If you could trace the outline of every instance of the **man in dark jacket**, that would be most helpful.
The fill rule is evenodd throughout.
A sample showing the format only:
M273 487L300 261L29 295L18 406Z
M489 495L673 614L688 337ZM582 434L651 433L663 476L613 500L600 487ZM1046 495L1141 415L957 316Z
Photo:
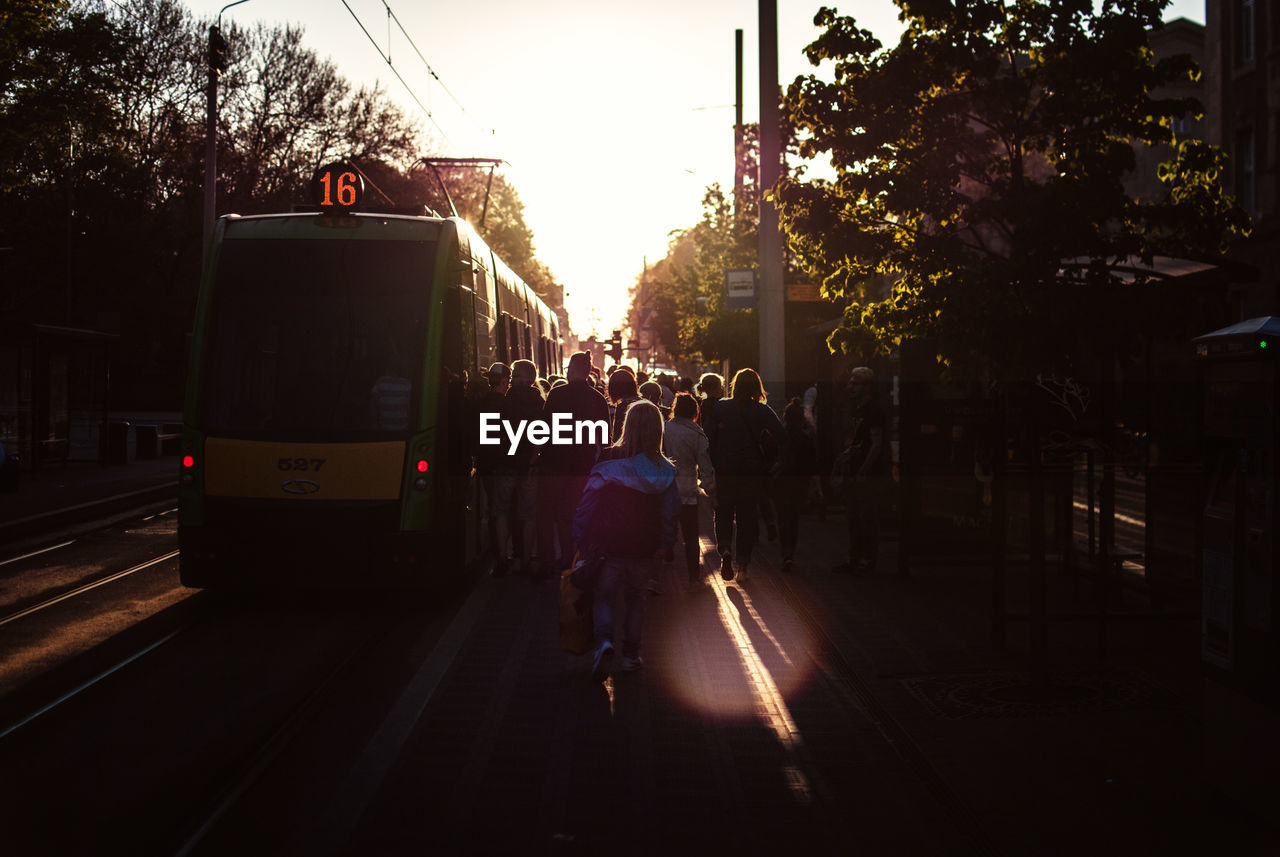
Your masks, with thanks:
M495 481L498 510L496 530L500 546L504 544L510 529L511 516L520 526L520 570L533 576L537 574L530 564L535 535L535 489L532 476L532 468L538 447L526 441L516 444L512 449L503 439L503 453L498 460L498 470ZM502 424L513 426L542 418L543 400L541 392L535 384L537 369L531 361L522 359L513 363L511 386L503 400L499 413Z
M505 539L499 542L496 527L499 509L496 493L496 476L502 449L495 445L484 445L479 443L481 414L500 414L505 395L510 386L510 369L505 363L494 362L484 374L489 389L474 402L474 412L476 472L484 495L484 509L487 520L490 546L494 559L494 576L505 574L507 549Z
M561 554L554 563L555 568L565 568L572 560L575 547L572 536L574 514L591 470L608 438L609 409L605 397L589 383L592 368L590 354L584 350L571 355L567 370L568 383L550 390L543 411L543 419L554 426L555 414L566 414L573 423L604 421L606 431L586 433L586 443L544 445L539 459L537 499L540 517L545 515L539 527L540 553L544 561L552 559L551 542L553 534L558 541Z
M757 372L745 367L734 376L730 398L720 400L703 413L705 430L710 444L710 453L717 480L717 501L714 517L717 547L721 555L721 575L726 582L738 576L745 582L758 533L758 510L770 464L765 458L768 453L775 455L787 443L787 436L777 416L765 402L765 392Z

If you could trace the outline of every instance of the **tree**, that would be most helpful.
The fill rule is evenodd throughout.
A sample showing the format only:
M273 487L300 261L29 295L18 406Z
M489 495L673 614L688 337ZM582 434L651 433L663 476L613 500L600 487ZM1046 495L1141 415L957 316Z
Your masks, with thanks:
M640 300L652 309L656 336L674 360L694 362L717 362L728 359L734 366L758 365L759 332L756 310L729 309L724 305L725 270L756 267L758 248L759 212L758 154L758 125L745 125L740 167L744 180L741 194L736 200L714 183L704 193L702 219L694 226L673 232L667 256L646 272L642 286L632 294L632 315L637 318ZM781 133L789 152L797 151L793 129L787 126ZM786 278L792 278L800 273L793 257L785 256ZM792 175L801 176L803 167L791 167Z
M59 25L66 11L66 0L0 0L0 189L10 189L23 181L23 175L15 167L25 149L38 139L51 120L43 110L33 116L33 109L41 100L38 95L48 90L44 84L56 73L56 61L49 49L52 38L60 29Z
M1191 99L1153 99L1151 90L1196 70L1186 56L1152 63L1146 30L1160 26L1164 0L1111 0L1096 10L1092 0L1031 3L1008 0L897 0L906 29L898 45L888 49L850 18L823 7L814 22L826 31L805 50L812 63L834 62L834 80L800 77L789 87L784 106L799 130L804 157L829 156L837 174L833 181L782 178L774 192L791 246L829 294L856 299L833 342L871 334L884 349L906 337L937 337L952 358L978 354L1003 367L1044 367L1084 337L1113 338L1145 285L1145 277L1123 286L1115 271L1128 258L1217 255L1248 221L1218 184L1222 153L1198 140L1179 140L1175 161L1162 168L1168 195L1152 203L1128 199L1121 183L1135 165L1133 144L1173 143L1172 118L1200 109Z
M288 210L293 203L305 203L310 176L323 163L341 158L405 163L418 146L419 130L379 87L354 89L331 61L321 59L314 50L304 45L302 27L259 24L248 30L233 26L225 33L230 47L229 67L220 84L219 153L220 191L227 201L220 209L248 213Z
M171 407L181 398L183 341L200 275L207 31L211 20L196 21L181 0L29 0L17 3L0 0L0 248L0 311L29 320L111 329L121 335L113 357L113 399L118 406ZM231 63L220 81L218 210L246 214L284 211L309 202L308 179L322 163L345 158L356 163L399 205L428 200L426 175L409 167L432 143L380 87L355 87L304 43L300 27L226 27ZM559 294L551 273L537 258L516 190L497 178L483 235L520 275L546 298ZM482 190L462 195L468 206L482 197L483 180L472 176ZM478 220L480 206L468 210Z

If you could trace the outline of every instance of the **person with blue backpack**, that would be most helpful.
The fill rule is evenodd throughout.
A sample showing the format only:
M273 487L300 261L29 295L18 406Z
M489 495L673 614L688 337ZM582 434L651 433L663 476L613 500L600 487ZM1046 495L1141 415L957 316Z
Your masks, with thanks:
M674 466L662 453L663 423L658 406L640 399L627 408L620 437L593 468L575 514L573 536L581 557L601 557L598 575L590 584L593 591L593 625L596 645L591 674L594 681L603 682L611 670L615 653L615 602L620 586L624 613L621 624L621 671L632 672L644 666L640 652L648 582L656 574L659 552L674 547L681 503Z

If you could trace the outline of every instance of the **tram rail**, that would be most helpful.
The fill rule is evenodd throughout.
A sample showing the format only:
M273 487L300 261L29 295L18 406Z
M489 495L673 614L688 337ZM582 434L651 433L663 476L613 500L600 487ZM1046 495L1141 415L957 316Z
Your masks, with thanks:
M46 609L164 562L176 558L180 552L175 549L159 556L117 572L112 573L52 597L45 599L0 618L0 627L27 617Z
M330 698L341 677L356 658L383 635L375 632L360 638L334 666L259 745L251 749L235 775L226 781L211 800L207 801L187 824L179 845L173 853L177 857L186 857L197 852L208 836L271 766L276 759L311 722Z
M124 668L137 661L169 642L191 627L192 622L184 625L117 662L109 668L98 672L90 678L79 683L53 700L41 706L34 711L21 717L0 730L0 741L45 715Z

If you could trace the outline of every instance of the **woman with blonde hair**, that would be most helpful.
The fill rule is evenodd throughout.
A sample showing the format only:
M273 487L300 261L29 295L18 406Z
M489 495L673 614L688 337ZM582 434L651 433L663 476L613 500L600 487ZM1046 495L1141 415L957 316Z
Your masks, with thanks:
M658 407L642 399L627 409L620 437L591 472L575 516L573 536L583 556L604 556L603 567L594 589L593 616L596 646L591 678L602 682L609 675L614 655L614 602L621 582L624 611L622 626L622 670L628 672L641 668L640 647L648 582L657 572L658 552L674 546L680 503L674 467L662 454L663 424Z
M758 507L763 495L763 479L780 449L787 443L787 435L776 414L765 404L766 396L760 377L753 369L745 368L738 371L733 378L729 398L719 400L704 412L704 427L710 443L711 460L716 474L717 494L714 517L714 530L721 557L721 577L728 582L736 576L743 581L747 579L749 564L758 535ZM736 557L731 547L736 522Z

